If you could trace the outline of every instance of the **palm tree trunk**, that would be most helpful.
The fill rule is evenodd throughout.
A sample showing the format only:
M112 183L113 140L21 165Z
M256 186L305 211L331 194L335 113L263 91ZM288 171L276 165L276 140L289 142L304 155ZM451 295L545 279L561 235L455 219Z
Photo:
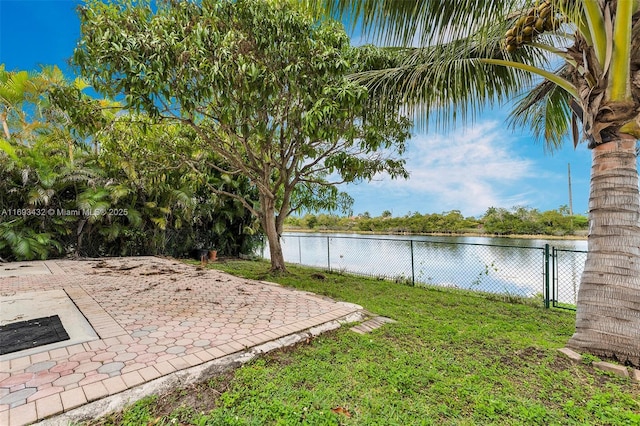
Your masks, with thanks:
M590 226L588 241L589 249L578 295L576 327L575 333L568 343L568 347L640 366L640 204L635 139L622 134L621 139L600 145L593 149L593 157L589 206Z

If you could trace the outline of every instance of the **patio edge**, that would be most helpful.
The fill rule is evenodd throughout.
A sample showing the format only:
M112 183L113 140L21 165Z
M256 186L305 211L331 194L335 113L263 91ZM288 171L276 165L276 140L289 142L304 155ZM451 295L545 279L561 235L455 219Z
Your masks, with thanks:
M188 385L211 378L218 374L237 368L263 354L282 348L291 346L330 331L335 330L346 324L362 321L367 315L363 308L358 306L360 309L336 320L331 321L264 343L185 369L177 371L116 394L100 399L63 413L41 420L35 424L46 426L67 426L74 423L101 417L122 409L138 400L151 395L166 392L175 387ZM358 305L348 304L354 307Z

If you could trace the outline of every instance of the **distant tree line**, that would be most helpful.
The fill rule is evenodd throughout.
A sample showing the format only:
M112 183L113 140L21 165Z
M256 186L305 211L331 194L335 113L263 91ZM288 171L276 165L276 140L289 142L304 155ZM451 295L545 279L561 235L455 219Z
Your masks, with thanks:
M422 214L418 212L408 213L401 217L394 217L390 211L384 211L379 217L373 217L367 212L355 216L345 217L329 214L308 214L302 217L290 217L286 223L289 229L347 231L354 232L395 233L423 234L436 233L447 233L452 234L475 233L498 235L547 235L560 236L580 234L588 228L588 218L581 215L570 215L568 207L563 206L558 209L541 212L537 209L522 207L514 207L510 209L492 207L487 210L482 217L465 217L457 210L439 213Z

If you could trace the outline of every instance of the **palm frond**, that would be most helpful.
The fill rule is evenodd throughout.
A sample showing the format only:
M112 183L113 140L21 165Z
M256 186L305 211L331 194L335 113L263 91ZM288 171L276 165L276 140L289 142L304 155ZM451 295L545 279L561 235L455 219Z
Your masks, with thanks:
M420 48L409 48L399 51L396 65L391 68L356 73L352 78L369 88L371 98L391 108L402 108L415 117L418 125L425 127L433 117L437 128L448 127L459 119L474 119L486 106L502 103L519 94L522 88L533 84L534 78L528 71L482 62L487 58L526 63L543 68L549 65L548 53L536 46L525 46L512 53L507 53L503 48L504 33L510 25L510 19L483 31L482 36L474 35L468 38Z
M565 139L569 135L573 112L569 106L571 99L568 93L549 81L545 80L529 91L519 99L509 117L508 122L511 127L527 127L531 129L536 139L544 144L545 149L551 152L560 148ZM555 73L561 76L569 78L570 72L568 67L564 66ZM579 135L577 133L573 136L577 139Z
M26 70L14 73L8 72L4 79L5 81L0 82L0 103L6 106L12 106L22 101L29 79L32 77Z
M19 160L18 159L15 148L7 141L4 138L0 137L0 150L10 158L15 161Z
M536 3L532 0L515 1L509 0L427 0L421 1L375 0L306 0L313 7L320 8L336 18L349 21L353 28L361 24L364 33L387 45L417 45L425 46L468 37L478 31L517 13L525 7Z
M554 80L555 84L544 80L534 92L522 98L509 121L512 126L530 125L538 138L546 141L546 147L551 150L557 148L568 133L573 114L569 106L570 98L567 91L578 97L566 69L561 73L550 72L553 55L570 64L572 59L564 49L573 40L572 33L587 28L584 9L579 2L548 0L544 5L535 0L510 2L485 0L425 1L310 0L307 2L324 8L327 13L350 22L354 27L361 26L367 34L386 44L399 44L403 46L422 46L402 50L403 57L390 68L357 73L353 78L368 87L372 98L388 107L403 109L413 115L421 127L434 124L441 129L450 128L459 120L473 120L486 108L518 97L541 80L541 76ZM545 31L536 30L528 41L509 46L507 30L512 34L533 16L539 16L541 8L550 9L553 16L543 21Z

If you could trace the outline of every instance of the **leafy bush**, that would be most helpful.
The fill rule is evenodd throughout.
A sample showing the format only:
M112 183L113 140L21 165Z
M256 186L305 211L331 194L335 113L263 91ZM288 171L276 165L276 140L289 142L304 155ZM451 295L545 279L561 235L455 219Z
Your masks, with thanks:
M121 114L116 104L91 99L81 94L82 83L67 84L57 68L36 74L6 72L0 65L0 112L5 111L3 126L8 129L0 139L0 258L7 260L43 259L70 255L95 257L99 256L164 255L185 256L195 249L217 249L221 254L232 255L251 252L259 240L258 227L248 211L237 201L213 195L209 188L213 187L254 200L255 191L246 178L220 174L217 159L206 153L196 152L193 142L194 135L175 125L155 123L145 116Z

